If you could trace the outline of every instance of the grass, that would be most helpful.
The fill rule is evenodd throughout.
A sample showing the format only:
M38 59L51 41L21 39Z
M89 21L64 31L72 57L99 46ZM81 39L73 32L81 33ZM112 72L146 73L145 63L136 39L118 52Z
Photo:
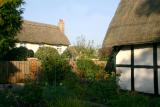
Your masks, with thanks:
M159 97L143 95L142 94L126 92L117 90L116 86L114 82L114 78L110 77L112 78L107 80L102 80L89 82L81 83L81 81L78 81L74 83L75 87L73 86L71 87L64 84L60 86L46 86L31 84L26 85L25 87L19 90L6 90L0 91L0 107L29 107L81 107L99 107L94 105L103 105L109 107L160 107L160 99Z
M55 105L57 105L54 107L91 107L91 104L89 104L80 100L76 98L72 98L68 97L69 98L59 98L57 101Z
M135 94L128 92L120 92L119 95L116 96L110 99L109 104L111 107L160 107L160 102L159 104L160 99L159 97L151 96L144 95L135 93Z

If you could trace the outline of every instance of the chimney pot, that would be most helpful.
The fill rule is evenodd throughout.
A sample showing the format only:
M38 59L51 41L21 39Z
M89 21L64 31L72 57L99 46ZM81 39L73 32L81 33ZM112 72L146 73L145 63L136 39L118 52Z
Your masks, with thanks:
M64 33L64 20L63 19L59 19L58 26L61 32Z

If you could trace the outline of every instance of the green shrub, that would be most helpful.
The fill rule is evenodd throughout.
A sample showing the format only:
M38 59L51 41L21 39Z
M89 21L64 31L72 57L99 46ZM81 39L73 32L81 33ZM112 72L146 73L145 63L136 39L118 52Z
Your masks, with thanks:
M0 107L45 107L45 105L41 96L42 96L42 88L36 84L28 84L23 87L24 88L13 90L8 90L0 91Z
M117 85L115 79L115 77L110 77L106 80L100 80L94 81L89 84L86 92L87 100L91 100L90 101L99 103L103 104L107 104L109 99L113 98L112 97L117 95L117 89L118 91Z
M48 58L55 57L59 57L59 54L57 50L53 48L49 47L42 47L40 48L39 48L35 54L35 57L41 60L50 59Z
M41 88L38 84L34 83L29 83L25 85L22 90L20 90L16 92L20 99L19 100L19 101L23 106L28 107L38 107L36 106L42 107L43 102L42 95L42 89L43 91L42 86Z
M79 70L84 73L84 77L90 80L91 80L95 79L96 75L96 74L99 70L99 65L98 67L95 63L94 65L94 62L88 59L81 59L77 60L77 65Z
M28 56L30 57L34 57L34 51L30 49L28 51Z
M72 55L68 49L67 49L62 53L62 57L67 58L72 58Z
M9 96L9 92L5 90L6 91L0 91L0 100L1 104L0 102L0 107L10 107L11 104L13 107L17 106L16 105L15 103L14 105L14 101L13 97L11 97Z
M42 68L39 75L41 77L38 79L43 80L40 82L46 82L47 84L54 85L59 85L60 82L63 81L64 77L65 79L65 74L72 71L71 70L71 69L67 61L63 59L56 57L58 58L50 57L52 58L42 60Z
M34 56L34 52L32 50L28 50L28 49L24 47L20 47L18 48L14 48L9 51L4 57L5 60L16 60L20 61L25 60L29 57L33 57Z
M79 77L75 74L72 72L68 72L70 73L67 73L63 82L62 82L65 87L66 85L67 89L69 89L73 94L73 96L80 98L84 97L85 96L86 86L85 88L86 84L85 83L81 83L81 81Z
M73 58L75 59L78 55L78 54L75 48L70 46L71 47L69 47L63 52L62 57L66 58L70 58L68 59Z
M99 49L98 52L98 56L100 60L102 60L106 61L111 53L112 52L112 48L109 48L103 47Z
M54 48L44 47L45 48L41 48L36 52L35 56L41 60L41 71L39 73L39 81L42 83L46 83L52 85L57 85L64 79L65 75L67 72L71 72L71 69L69 65L68 61L67 61L61 57L58 53Z

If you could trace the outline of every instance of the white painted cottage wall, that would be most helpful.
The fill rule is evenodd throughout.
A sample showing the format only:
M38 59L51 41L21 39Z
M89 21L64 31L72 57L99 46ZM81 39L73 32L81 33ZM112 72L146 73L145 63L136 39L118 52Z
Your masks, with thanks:
M135 75L134 73L135 81L135 90L140 92L153 93L154 93L154 88L153 73L153 69L137 68L135 68ZM142 49L135 49L134 52L134 61L135 65L149 65L153 66L153 49L151 48L144 48ZM121 74L120 75L118 79L118 83L121 88L125 90L131 90L131 68L127 67L117 67L117 72ZM116 59L116 64L131 64L131 51L129 50L122 50L117 54ZM160 78L159 80L159 85L160 83ZM160 77L160 72L159 75ZM160 91L160 86L159 89Z
M16 43L16 47L18 47L22 46L28 48L26 49L30 49L34 51L34 54L39 48L44 46L45 47L51 47L57 49L58 53L61 54L67 49L67 46L60 45L56 46L44 44L42 45L38 44L26 43Z

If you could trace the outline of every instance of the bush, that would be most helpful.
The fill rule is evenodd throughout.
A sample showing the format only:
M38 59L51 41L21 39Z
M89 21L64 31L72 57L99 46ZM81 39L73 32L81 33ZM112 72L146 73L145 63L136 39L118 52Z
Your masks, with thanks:
M86 87L85 86L86 84L81 82L80 78L74 73L72 72L68 72L70 73L67 73L63 82L62 82L64 86L65 86L72 92L73 96L80 98L84 96L85 96Z
M73 47L69 47L63 52L62 57L66 58L70 58L68 59L73 58L75 59L76 58L78 54L75 48Z
M41 48L36 52L35 56L41 60L41 67L42 67L40 72L39 73L39 81L42 83L46 83L52 85L58 85L64 78L66 73L71 71L71 69L68 62L64 59L58 54L57 50L53 49L55 48L43 47L45 48Z
M5 56L4 59L7 60L16 60L20 61L25 60L29 57L33 57L34 56L34 52L32 50L28 50L28 49L24 47L20 47L18 48L14 48L9 51Z
M39 48L35 54L35 57L41 60L49 59L49 58L53 57L57 58L55 57L59 57L59 54L57 50L53 48L49 47L42 47L40 48Z
M99 59L106 61L110 54L111 54L112 50L112 48L108 48L104 47L102 48L100 48L98 52L98 55Z
M94 80L96 76L96 74L99 70L99 66L95 64L94 63L94 62L88 59L80 59L78 60L77 61L77 66L80 71L84 73L84 77L87 79L92 80Z
M38 85L39 84L33 83L30 83L26 84L23 88L23 89L16 91L17 96L19 96L18 102L22 105L20 106L27 107L37 107L37 106L41 107L45 106L43 104L42 94L43 88Z
M53 58L42 60L42 68L40 74L40 78L38 79L43 80L40 82L45 82L51 85L56 85L56 84L58 85L64 78L66 73L71 72L71 69L67 61L63 59L59 58L55 58L51 57Z
M45 107L45 105L41 96L42 96L42 89L39 85L35 84L28 84L26 85L20 89L12 90L1 90L0 93L0 98L1 104L0 102L0 107Z
M115 96L117 95L117 85L115 79L115 77L110 77L106 80L102 80L94 81L89 84L86 92L87 100L91 100L90 101L99 103L104 104L108 104L109 99L110 99Z

